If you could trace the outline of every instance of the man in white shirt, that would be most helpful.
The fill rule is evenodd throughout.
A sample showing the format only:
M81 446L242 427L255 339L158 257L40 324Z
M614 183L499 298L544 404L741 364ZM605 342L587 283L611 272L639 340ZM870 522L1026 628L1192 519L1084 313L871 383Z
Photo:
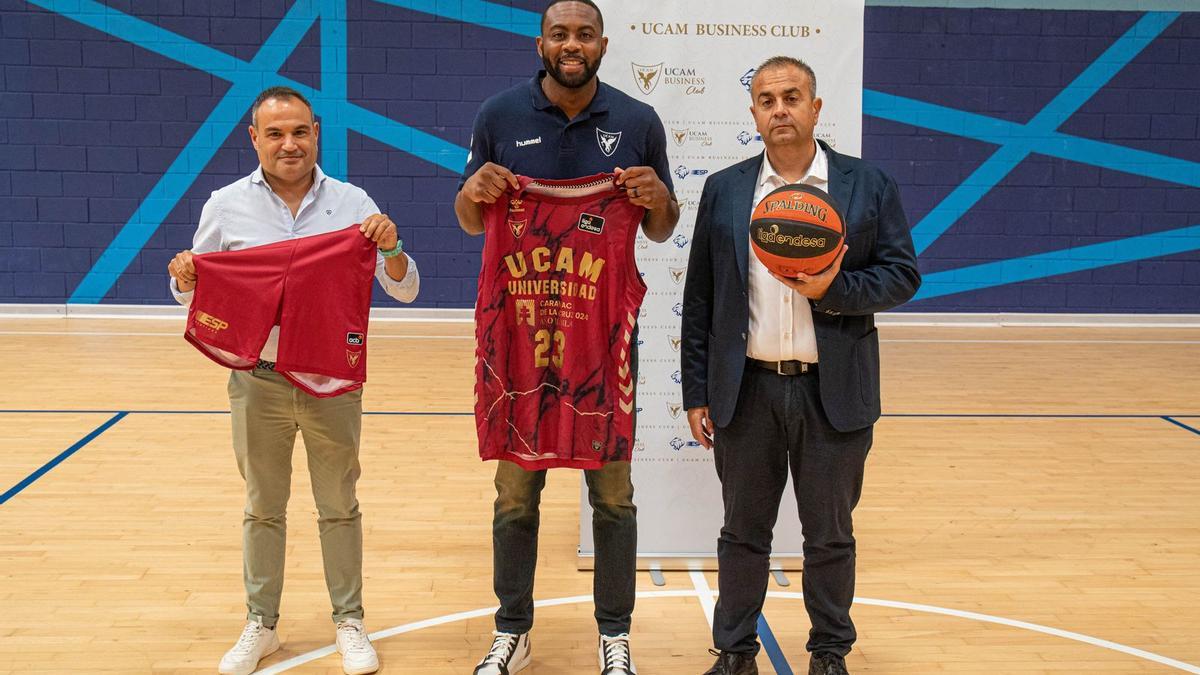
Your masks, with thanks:
M842 675L856 634L850 615L855 575L855 547L851 514L859 498L874 423L880 415L878 339L872 315L910 300L920 283L912 241L894 180L861 160L837 153L813 137L823 101L816 96L816 77L808 65L791 57L773 57L759 66L751 85L753 115L766 152L714 174L706 181L698 209L684 295L681 349L684 403L694 439L713 450L726 513L718 544L720 597L714 613L713 637L720 654L707 675L757 675L757 622L765 599L772 533L789 470L793 478L804 539L803 595L811 622L809 675ZM774 188L799 182L826 190L846 214L848 244L826 272L789 279L770 273L749 250L749 222L753 206Z
M243 529L244 580L247 594L248 621L237 643L221 658L219 672L232 675L252 673L261 659L280 648L276 632L283 581L286 528L286 506L290 492L291 458L297 429L303 434L317 510L325 577L333 608L337 644L346 674L375 672L380 664L362 623L362 528L355 488L360 472L358 457L362 413L361 390L321 399L301 391L272 369L278 346L279 327L275 325L262 349L257 369L231 372L229 387L235 455L247 488ZM179 303L189 305L198 280L192 254L234 250L335 231L360 222L360 232L379 247L375 276L389 296L411 303L420 288L416 264L404 253L394 224L362 189L326 176L316 164L319 128L307 99L291 88L275 87L260 93L253 105L249 134L261 164L251 175L215 192L204 206L192 249L178 253L169 264L171 290Z

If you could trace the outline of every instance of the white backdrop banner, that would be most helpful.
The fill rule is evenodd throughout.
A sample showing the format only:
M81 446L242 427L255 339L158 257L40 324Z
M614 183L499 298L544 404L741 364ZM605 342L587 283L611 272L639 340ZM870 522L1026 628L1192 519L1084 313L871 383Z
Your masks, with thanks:
M806 61L817 73L818 95L825 100L816 136L845 154L860 155L861 142L864 0L823 0L708 2L689 0L599 0L610 42L599 73L602 81L654 106L664 123L675 191L683 211L674 237L667 243L655 244L638 234L638 263L649 288L640 315L637 429L632 468L639 524L638 551L642 565L656 564L666 569L712 562L723 517L720 489L710 453L691 438L682 404L680 365L681 302L697 205L707 175L764 150L750 111L749 83L757 65L773 55L789 55ZM774 555L777 561L800 557L802 538L790 481L775 530ZM584 486L581 496L580 564L587 567L594 552L590 510Z

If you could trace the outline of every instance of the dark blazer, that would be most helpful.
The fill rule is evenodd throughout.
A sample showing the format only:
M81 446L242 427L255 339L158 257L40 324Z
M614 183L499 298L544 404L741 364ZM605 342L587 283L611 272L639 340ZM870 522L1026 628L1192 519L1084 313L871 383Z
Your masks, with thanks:
M812 303L818 353L821 400L831 426L842 432L871 426L880 416L879 347L873 314L902 304L914 295L920 283L914 248L896 184L888 175L857 158L837 153L818 141L828 157L830 194L846 215L848 248L839 273L821 301ZM745 365L749 314L748 302L749 224L762 154L712 174L706 181L699 204L684 293L681 348L684 407L709 406L709 415L715 426L724 427L732 421Z

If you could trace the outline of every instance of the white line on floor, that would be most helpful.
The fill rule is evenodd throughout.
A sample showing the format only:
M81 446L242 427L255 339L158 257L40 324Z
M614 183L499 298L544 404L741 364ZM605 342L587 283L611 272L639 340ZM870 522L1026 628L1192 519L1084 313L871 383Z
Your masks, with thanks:
M936 614L1001 625L1058 637L1095 646L1151 661L1186 672L1200 675L1200 667L1143 650L1086 635L1031 623L984 614L929 605L858 597L854 597L855 604L884 607ZM369 637L374 641L443 624L487 616L495 612L497 608L493 606L423 620L371 633ZM674 597L699 597L711 627L713 599L717 593L710 589L702 572L694 571L690 573L695 590L645 591L636 594L639 599ZM270 666L257 672L267 674L279 673L335 653L335 647L330 645ZM591 594L535 601L535 607L545 607L593 602ZM773 591L766 593L768 597L784 599L802 599L802 593Z

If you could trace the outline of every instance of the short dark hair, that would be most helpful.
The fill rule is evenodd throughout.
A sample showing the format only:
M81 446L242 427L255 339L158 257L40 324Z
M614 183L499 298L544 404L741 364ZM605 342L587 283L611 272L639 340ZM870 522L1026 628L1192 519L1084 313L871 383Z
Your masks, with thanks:
M795 67L807 74L810 80L810 97L815 99L817 91L817 81L815 73L811 67L805 62L799 59L788 56L781 55L771 57L758 66L755 72L754 78L757 78L759 74L765 70L782 67Z
M598 19L601 33L603 33L604 25L603 15L600 9L593 0L551 0L547 5L541 14L540 29L544 34L547 14L550 8L558 4L566 2L577 2L589 6L596 12Z
M279 99L296 99L303 103L309 110L311 116L312 110L312 106L306 98L299 92L289 87L283 86L275 86L267 89L260 93L253 102L251 109L251 121L253 126L257 127L257 123L256 118L258 110L265 101L272 98Z

